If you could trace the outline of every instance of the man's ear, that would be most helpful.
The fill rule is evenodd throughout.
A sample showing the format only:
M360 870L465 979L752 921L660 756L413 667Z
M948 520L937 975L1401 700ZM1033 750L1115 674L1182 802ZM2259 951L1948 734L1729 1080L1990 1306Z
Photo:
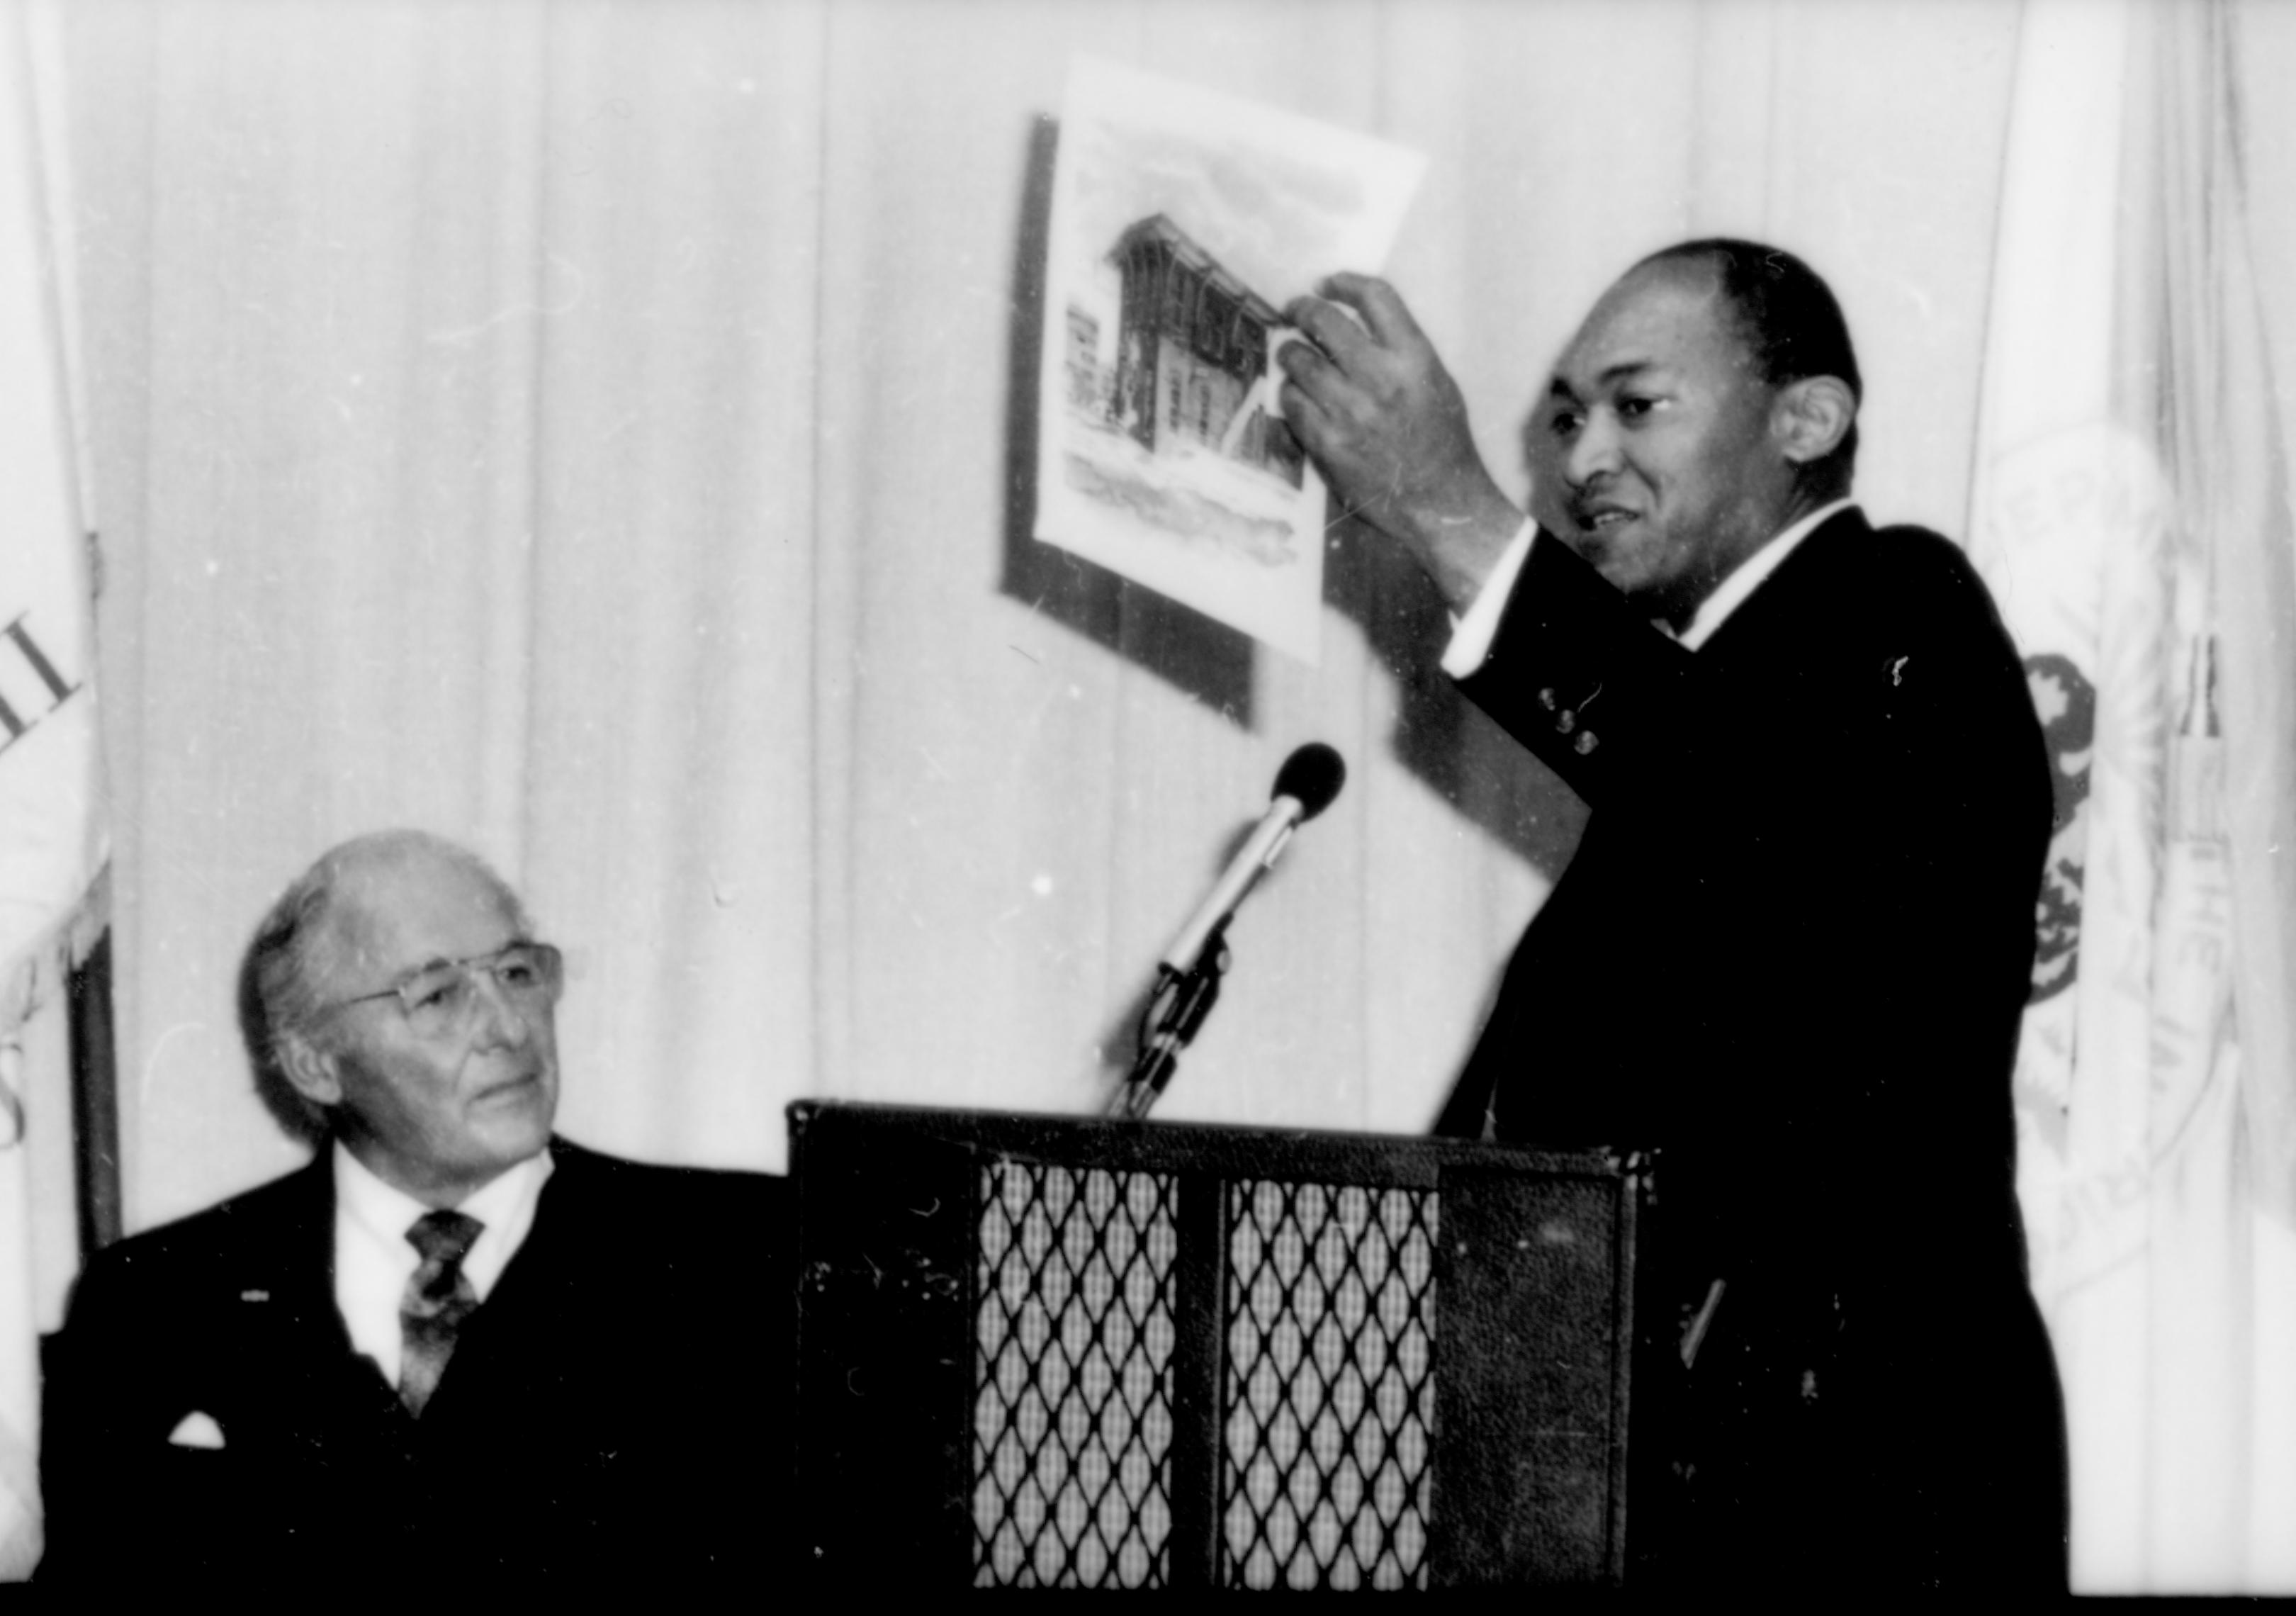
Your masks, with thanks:
M1786 459L1802 466L1818 461L1838 447L1854 423L1858 403L1847 384L1836 377L1823 375L1798 379L1780 389L1774 404L1772 427Z
M319 1049L308 1037L299 1032L289 1032L282 1036L277 1046L281 1070L296 1091L312 1103L324 1107L341 1103L342 1091L334 1057Z

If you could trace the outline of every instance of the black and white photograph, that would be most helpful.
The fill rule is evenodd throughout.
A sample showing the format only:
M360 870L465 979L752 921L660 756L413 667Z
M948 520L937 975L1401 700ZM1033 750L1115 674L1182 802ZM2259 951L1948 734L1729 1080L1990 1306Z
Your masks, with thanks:
M1031 1589L1505 1591L1700 1607L2296 1595L2296 107L2294 0L0 0L0 1579L149 1604L348 1592L425 1604L557 1587L678 1605Z
M1088 57L1073 67L1063 98L1049 238L1037 534L1314 666L1319 661L1326 504L1324 486L1282 418L1274 354L1285 334L1281 308L1335 270L1376 270L1400 225L1423 165L1416 154L1341 128Z

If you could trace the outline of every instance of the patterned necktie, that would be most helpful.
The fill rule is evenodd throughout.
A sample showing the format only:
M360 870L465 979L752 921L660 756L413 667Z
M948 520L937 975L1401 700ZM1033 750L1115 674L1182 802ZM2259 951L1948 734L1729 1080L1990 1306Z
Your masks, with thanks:
M403 1342L399 1397L411 1414L420 1415L435 1390L453 1350L461 1325L478 1306L476 1293L461 1265L484 1226L479 1220L455 1210L434 1210L415 1220L405 1235L422 1258L404 1292L400 1312Z

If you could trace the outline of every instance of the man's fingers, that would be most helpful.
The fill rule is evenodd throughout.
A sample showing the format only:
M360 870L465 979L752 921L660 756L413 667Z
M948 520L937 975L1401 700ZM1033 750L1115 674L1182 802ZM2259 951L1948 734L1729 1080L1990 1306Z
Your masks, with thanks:
M1319 289L1324 297L1354 310L1378 345L1395 350L1430 345L1404 301L1389 283L1379 278L1350 272L1340 272L1327 278Z
M1313 401L1320 412L1330 410L1350 384L1343 370L1313 341L1296 339L1287 342L1277 351L1276 363L1287 378L1283 390L1283 396L1298 395Z
M1328 442L1329 414L1295 376L1283 384L1276 394L1280 416L1311 455L1319 453Z
M1370 343L1363 326L1340 307L1310 295L1294 299L1284 309L1284 318L1305 334L1325 354L1345 369Z

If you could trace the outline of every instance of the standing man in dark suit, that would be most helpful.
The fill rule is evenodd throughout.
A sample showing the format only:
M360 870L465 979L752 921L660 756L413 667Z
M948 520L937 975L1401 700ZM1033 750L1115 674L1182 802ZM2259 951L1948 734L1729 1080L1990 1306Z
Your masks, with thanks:
M1792 256L1742 241L1700 241L1653 255L1606 292L1557 364L1528 429L1534 521L1506 501L1473 450L1458 391L1398 297L1381 282L1342 275L1291 312L1310 340L1283 350L1285 413L1342 503L1411 550L1460 619L1446 663L1468 694L1569 781L1593 810L1582 845L1525 936L1443 1126L1538 1144L1656 1148L1657 1212L1644 1306L1660 1320L1636 1388L1636 1451L1628 1514L1634 1577L1658 1585L2062 1588L2064 1575L2062 1413L2050 1349L2026 1284L2009 1086L2052 808L2043 747L2018 659L1981 584L1955 546L1919 529L1873 529L1849 498L1862 384L1841 310L1822 280Z
M770 1179L638 1166L553 1137L559 1078L554 1020L562 967L505 884L468 851L422 833L393 831L339 846L290 887L259 929L244 975L251 1038L275 1111L323 1144L309 1167L197 1216L109 1247L89 1263L53 1358L43 1448L49 1543L43 1579L198 1584L295 1581L311 1589L386 1586L443 1592L485 1581L751 1580L767 1563L787 1459L777 1407L789 1384Z

